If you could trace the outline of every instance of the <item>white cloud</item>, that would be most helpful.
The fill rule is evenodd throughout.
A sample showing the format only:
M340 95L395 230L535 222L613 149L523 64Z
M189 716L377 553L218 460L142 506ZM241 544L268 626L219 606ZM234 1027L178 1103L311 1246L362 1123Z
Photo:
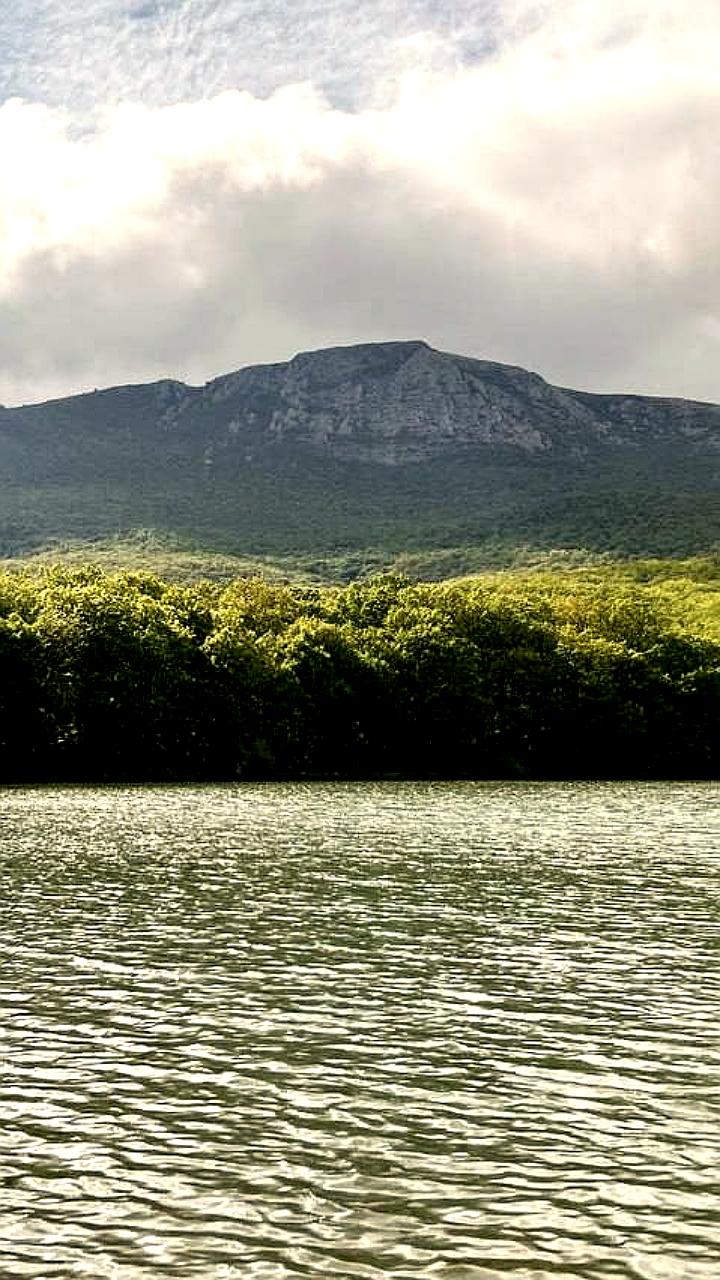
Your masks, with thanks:
M438 346L528 365L565 384L720 398L717 376L720 323L720 227L716 214L720 184L718 133L720 28L714 3L609 1L601 7L569 0L533 6L515 1L505 6L496 55L469 66L435 35L402 42L392 97L341 110L308 84L289 85L265 99L235 90L176 105L122 105L106 108L89 131L80 117L55 107L11 101L0 108L0 166L11 177L0 193L0 399L10 402L84 386L170 375L198 380L248 362L284 358L297 349L336 342L422 335Z

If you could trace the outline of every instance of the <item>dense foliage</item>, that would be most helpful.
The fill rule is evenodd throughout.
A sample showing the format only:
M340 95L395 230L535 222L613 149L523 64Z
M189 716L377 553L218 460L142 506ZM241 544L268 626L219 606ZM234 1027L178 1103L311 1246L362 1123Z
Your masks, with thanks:
M506 458L473 453L443 457L430 462L391 466L339 462L309 454L275 453L249 462L226 459L222 467L208 473L202 464L148 454L144 445L133 450L110 432L87 436L78 431L69 457L57 456L58 441L51 435L35 441L20 471L0 431L0 556L23 557L58 543L134 538L139 530L153 528L170 543L211 556L313 560L344 559L349 577L357 566L387 564L410 548L426 556L454 551L455 573L511 564L518 549L579 549L616 557L700 555L720 544L717 459L657 451L593 457L573 463L564 457Z
M10 573L0 577L0 766L2 779L143 779L393 775L441 777L715 776L720 764L720 644L676 625L656 598L625 579L490 578L421 585L392 575L344 587L291 586L244 578L229 584L173 585L149 574L55 567L34 574Z

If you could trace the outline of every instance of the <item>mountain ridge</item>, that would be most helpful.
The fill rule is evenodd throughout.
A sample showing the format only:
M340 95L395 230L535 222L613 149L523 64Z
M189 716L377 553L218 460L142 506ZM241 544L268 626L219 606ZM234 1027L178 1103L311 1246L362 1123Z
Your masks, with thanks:
M514 366L438 352L421 340L323 348L275 364L247 366L195 388L173 379L116 387L0 411L0 556L23 556L56 542L112 539L150 528L192 549L246 556L346 556L357 564L371 548L373 563L407 552L473 547L469 563L482 563L483 555L513 557L515 549L585 549L596 554L656 556L701 554L720 544L720 405L676 398L592 393L554 386L537 374Z
M69 422L102 417L104 427L151 425L160 433L179 432L225 452L289 444L328 452L341 459L379 462L390 465L426 459L451 449L506 448L529 454L561 449L578 458L599 445L637 446L649 441L720 449L720 405L680 398L580 391L548 383L541 375L515 366L437 351L419 338L402 342L369 343L297 353L290 361L246 366L195 387L173 379L114 387L0 411L0 429L46 422L61 430Z

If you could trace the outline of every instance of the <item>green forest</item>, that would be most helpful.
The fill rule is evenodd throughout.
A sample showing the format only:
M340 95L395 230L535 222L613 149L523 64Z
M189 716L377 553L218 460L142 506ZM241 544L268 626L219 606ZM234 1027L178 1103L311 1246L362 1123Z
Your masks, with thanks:
M4 781L418 777L439 778L714 777L720 767L720 564L711 558L672 565L649 562L562 572L495 573L430 584L391 574L339 586L237 579L229 583L172 583L148 572L55 565L0 575L0 778Z

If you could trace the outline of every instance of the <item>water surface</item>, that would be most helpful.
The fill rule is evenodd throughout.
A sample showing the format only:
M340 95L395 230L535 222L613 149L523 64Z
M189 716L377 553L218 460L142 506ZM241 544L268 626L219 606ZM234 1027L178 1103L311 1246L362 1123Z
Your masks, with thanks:
M548 1280L557 1276L602 1280L716 1280L720 1270L720 805L713 785L302 784L210 788L16 789L0 792L0 1277L282 1279L292 1277Z

